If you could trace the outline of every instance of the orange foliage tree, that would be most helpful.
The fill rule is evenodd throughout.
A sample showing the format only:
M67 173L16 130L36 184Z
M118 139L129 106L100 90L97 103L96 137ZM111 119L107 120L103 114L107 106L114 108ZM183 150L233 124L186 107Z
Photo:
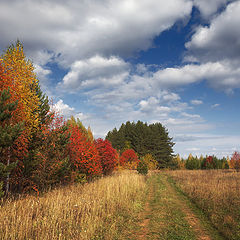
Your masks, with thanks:
M92 142L88 140L86 136L77 125L73 126L72 125L68 125L68 130L70 134L70 141L68 145L71 166L72 172L72 177L74 181L77 178L79 174L86 174L86 176L91 178L95 176L98 176L102 174L102 169L99 155L96 146Z
M106 175L112 173L112 172L116 166L117 162L117 151L113 148L111 144L108 140L104 140L100 138L94 141L99 154L102 168L104 174Z
M37 128L39 124L39 116L38 112L39 104L39 99L36 93L37 88L39 83L34 72L34 67L31 61L27 60L23 50L22 44L18 40L16 45L11 45L5 52L1 57L1 61L2 69L0 70L4 80L0 84L1 90L10 87L11 101L18 101L18 107L13 115L12 120L16 122L24 121L25 125L25 130L30 137L33 130L34 132L34 128Z
M240 152L235 151L232 156L230 162L230 166L231 164L232 168L235 168L238 172L240 169Z
M133 149L128 149L126 150L121 154L120 159L119 161L120 165L121 166L128 169L136 169L139 162L139 160L137 155Z

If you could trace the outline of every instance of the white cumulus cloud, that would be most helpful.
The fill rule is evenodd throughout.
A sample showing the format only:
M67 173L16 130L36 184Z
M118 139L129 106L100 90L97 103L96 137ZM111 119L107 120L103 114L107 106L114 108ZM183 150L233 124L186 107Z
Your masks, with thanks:
M76 91L80 89L89 88L103 87L103 88L112 86L117 85L123 82L128 75L128 64L121 59L116 57L105 58L97 55L88 59L74 62L71 67L71 70L64 76L63 81L60 85L65 88L70 89L73 91Z
M212 19L209 26L201 26L197 28L190 41L185 44L185 45L188 50L186 59L190 60L193 57L197 60L202 62L227 60L237 60L239 64L240 58L239 52L240 46L240 33L239 29L240 17L240 0L235 2L231 3L227 6L226 10ZM209 3L215 1L207 1L209 5Z
M203 104L203 101L201 100L194 99L196 100L191 100L191 104L195 105L199 105Z

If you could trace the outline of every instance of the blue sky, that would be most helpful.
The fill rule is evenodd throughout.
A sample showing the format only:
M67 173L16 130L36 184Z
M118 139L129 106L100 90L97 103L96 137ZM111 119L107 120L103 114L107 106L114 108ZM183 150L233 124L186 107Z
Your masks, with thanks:
M93 0L84 1L72 0L67 1L57 0L20 0L0 0L0 48L3 52L7 46L19 39L23 44L27 57L33 61L42 89L54 102L53 108L59 111L67 118L73 115L81 120L85 126L90 125L96 137L104 137L107 132L127 121L161 122L168 130L175 143L174 150L185 158L190 152L194 155L216 155L220 157L230 155L236 150L240 150L240 114L238 110L240 91L240 1L212 0Z

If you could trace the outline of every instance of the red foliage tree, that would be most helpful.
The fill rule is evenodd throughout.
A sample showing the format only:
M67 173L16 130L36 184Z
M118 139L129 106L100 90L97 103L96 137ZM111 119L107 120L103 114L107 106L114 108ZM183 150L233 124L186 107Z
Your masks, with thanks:
M214 156L210 156L206 157L203 161L202 166L203 169L216 169L217 167L217 158Z
M104 140L100 138L96 140L95 139L95 144L98 151L103 172L106 175L112 173L112 172L116 166L117 162L117 151L113 148L111 144L108 140Z
M131 169L136 169L139 162L138 156L137 155L133 149L128 149L124 151L121 156L119 161L120 165L126 168Z
M88 141L86 137L78 126L71 126L70 124L69 128L70 136L70 142L68 145L70 159L72 170L76 172L76 173L85 174L89 177L93 177L96 176L101 175L102 171L102 169L99 155L96 146L90 141Z
M240 152L235 151L232 156L230 161L232 166L238 171L240 170Z

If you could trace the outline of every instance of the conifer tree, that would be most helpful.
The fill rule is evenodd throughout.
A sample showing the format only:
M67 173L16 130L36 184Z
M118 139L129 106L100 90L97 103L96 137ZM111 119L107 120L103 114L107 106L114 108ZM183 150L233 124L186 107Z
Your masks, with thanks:
M46 144L46 133L47 129L49 129L54 117L54 114L50 112L50 107L48 97L44 94L43 93L40 87L39 82L37 82L35 86L36 95L39 99L38 104L38 108L36 108L36 113L39 117L38 125L32 131L31 141L29 142L28 147L28 154L23 160L22 176L28 184L31 184L36 183L36 176L35 172L41 167L39 167L42 163L42 159L40 156L45 153L43 153L43 148ZM42 177L38 175L38 179Z
M11 162L11 147L21 134L21 133L23 129L23 125L20 123L15 124L11 123L12 112L17 108L17 102L15 102L9 103L8 101L10 98L9 88L8 90L5 89L0 92L0 182L5 180L5 189L7 194L9 190L9 176L11 171L15 168L17 163L15 162Z

